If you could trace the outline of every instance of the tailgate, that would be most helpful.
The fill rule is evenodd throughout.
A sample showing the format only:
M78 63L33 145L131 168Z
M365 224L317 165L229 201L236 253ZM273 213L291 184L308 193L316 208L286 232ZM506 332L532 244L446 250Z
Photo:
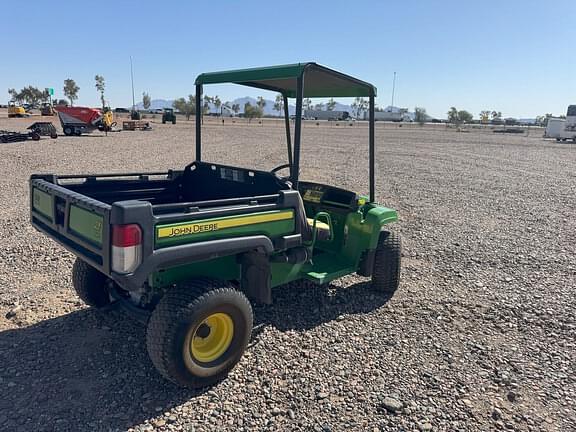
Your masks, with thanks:
M47 177L33 176L30 181L30 196L31 222L34 227L51 237L73 253L105 273L109 271L110 234L108 230L111 206L70 190L53 182L48 181Z

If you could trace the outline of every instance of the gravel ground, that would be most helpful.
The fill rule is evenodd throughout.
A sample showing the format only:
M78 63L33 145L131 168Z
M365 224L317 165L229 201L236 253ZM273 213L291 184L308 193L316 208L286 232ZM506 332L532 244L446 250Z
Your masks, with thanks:
M116 310L97 312L81 304L71 290L70 272L73 257L28 225L28 175L40 172L70 173L142 171L182 167L193 159L193 123L179 122L176 126L158 124L151 132L127 132L0 145L0 429L9 431L152 430L206 431L211 430L369 431L388 430L545 430L564 431L576 429L576 306L576 225L575 220L576 146L543 141L534 130L527 136L504 136L481 131L462 133L441 128L377 127L378 199L399 211L400 221L396 225L404 240L403 277L400 289L391 300L370 292L364 279L350 276L326 287L279 288L274 291L275 306L255 308L257 328L244 358L225 381L200 393L181 390L161 379L147 357L143 328ZM363 192L367 191L366 126L306 125L303 178L328 182ZM283 129L278 125L206 125L205 159L267 169L284 162ZM0 129L22 129L32 121L2 119Z

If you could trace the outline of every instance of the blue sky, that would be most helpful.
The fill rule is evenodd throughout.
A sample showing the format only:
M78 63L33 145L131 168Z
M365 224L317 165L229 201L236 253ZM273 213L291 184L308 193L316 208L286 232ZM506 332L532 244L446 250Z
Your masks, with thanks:
M373 83L378 87L378 104L389 106L393 72L397 71L396 105L411 108L422 105L432 115L442 118L451 106L469 110L476 118L481 109L500 110L504 116L531 117L544 113L565 114L567 104L576 103L575 45L576 41L576 0L561 0L550 3L522 0L494 2L436 1L387 2L383 1L224 1L200 2L188 1L150 2L35 1L4 2L2 6L0 81L0 101L8 100L7 88L24 86L53 87L60 98L64 79L73 78L80 87L78 104L98 106L99 100L94 85L94 74L104 75L107 85L106 96L112 106L131 106L129 54L133 55L137 100L145 90L154 98L171 99L193 93L193 81L197 74L208 71L310 61L315 61ZM217 94L224 100L257 95L273 98L273 94L236 86L206 88L208 94Z

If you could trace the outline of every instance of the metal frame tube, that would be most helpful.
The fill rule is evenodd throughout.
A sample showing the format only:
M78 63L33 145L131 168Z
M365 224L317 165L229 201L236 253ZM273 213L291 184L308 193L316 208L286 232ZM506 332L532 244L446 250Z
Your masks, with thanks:
M202 84L196 85L195 108L195 114L196 146L196 161L201 161L201 132L202 110Z
M296 103L294 138L294 148L293 169L291 169L291 177L294 189L298 190L299 168L300 154L302 115L303 95L304 81L304 72L297 78Z
M369 103L369 194L370 202L375 202L375 96L372 88L370 92Z
M288 98L284 93L283 95L284 113L285 119L286 137L287 141L288 159L290 166L290 175L292 176L293 155L292 154L291 134L290 130L289 115Z

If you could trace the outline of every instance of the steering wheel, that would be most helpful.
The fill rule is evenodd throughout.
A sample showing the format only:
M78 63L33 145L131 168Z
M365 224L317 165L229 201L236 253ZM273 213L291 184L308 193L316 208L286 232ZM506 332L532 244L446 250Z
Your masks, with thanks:
M272 169L270 172L271 173L275 175L281 180L286 182L287 181L290 179L290 175L286 176L279 176L277 173L277 172L287 168L289 168L292 166L289 164L282 164Z
M282 164L272 169L270 172L274 174L283 169L291 167L290 166L290 164Z

